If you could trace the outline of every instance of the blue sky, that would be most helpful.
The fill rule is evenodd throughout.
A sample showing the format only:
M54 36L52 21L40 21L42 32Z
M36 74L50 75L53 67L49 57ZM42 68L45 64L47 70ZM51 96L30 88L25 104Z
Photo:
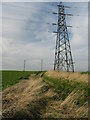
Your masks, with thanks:
M2 44L3 50L3 69L13 69L22 70L23 68L23 62L25 58L26 60L26 69L29 70L40 70L40 63L42 58L44 61L43 68L44 70L48 70L53 69L54 56L55 46L56 35L52 33L52 31L56 31L57 27L52 25L53 22L57 22L57 15L53 15L52 13L53 11L57 12L57 4L59 3L45 2L37 2L35 1L34 3L30 2L23 2L23 1L18 3L16 2L7 2L3 1L3 5L2 10L3 10L2 15L2 28L3 34L2 32L2 37L3 45L0 41L0 47ZM66 17L67 23L67 25L71 25L74 27L72 28L68 28L68 30L70 38L70 42L74 61L75 61L75 70L77 71L88 70L88 3L82 2L77 3L71 2L66 2L65 5L71 6L71 8L70 9L66 9L65 13L71 13L75 16L71 17Z

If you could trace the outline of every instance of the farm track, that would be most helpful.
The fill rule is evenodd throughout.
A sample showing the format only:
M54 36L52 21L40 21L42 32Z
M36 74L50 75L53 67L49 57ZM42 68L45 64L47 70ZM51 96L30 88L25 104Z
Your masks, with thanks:
M76 100L79 96L74 91L63 101L64 100L60 100L59 96L54 90L54 88L49 85L44 81L43 74L41 73L37 75L36 74L32 74L29 78L29 80L23 80L21 81L17 84L4 90L3 93L3 104L2 108L3 114L3 120L6 118L9 120L10 118L20 120L20 119L25 120L29 119L42 118L49 118L47 119L54 118L69 118L69 117L73 118L78 117L76 118L82 117L82 113L84 113L85 119L88 115L88 107L87 105L83 105L80 107L79 108L76 104L75 106L75 98Z

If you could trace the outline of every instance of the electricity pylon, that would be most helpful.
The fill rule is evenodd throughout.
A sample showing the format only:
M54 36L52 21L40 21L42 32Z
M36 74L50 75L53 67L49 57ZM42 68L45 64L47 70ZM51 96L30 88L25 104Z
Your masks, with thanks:
M24 60L24 67L23 71L25 71L26 64L26 60Z
M67 27L66 22L65 16L66 18L65 9L65 8L62 2L60 2L60 4L58 6L58 22L57 35L56 44L55 57L54 70L61 71L59 70L64 71L70 72L69 71L75 72L74 71L74 65L72 57L71 49L69 39Z

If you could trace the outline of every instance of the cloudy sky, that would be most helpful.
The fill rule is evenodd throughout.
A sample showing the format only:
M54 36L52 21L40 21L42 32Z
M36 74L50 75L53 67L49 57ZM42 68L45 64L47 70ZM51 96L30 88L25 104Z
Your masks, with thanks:
M25 2L23 1L18 3L16 2L6 2L6 0L3 0L2 9L2 33L0 33L0 38L2 34L2 38L3 44L1 42L1 38L0 41L0 50L1 52L1 45L2 47L2 51L0 54L2 53L3 60L2 65L3 69L9 69L22 70L23 68L23 61L26 60L26 69L29 70L40 70L41 59L43 59L43 68L44 70L48 70L53 69L54 58L55 46L56 34L52 34L54 33L52 32L57 30L57 26L52 26L53 22L57 23L57 15L52 14L52 12L57 12L57 5L58 3L53 1L51 2L40 2ZM73 59L75 63L75 70L78 71L87 71L88 69L88 3L86 2L78 2L80 3L75 2L71 2L68 0L69 2L64 2L64 5L70 6L72 8L64 10L66 13L70 13L74 15L71 17L66 17L67 25L72 25L72 28L68 28L69 35L73 58ZM1 15L0 17L0 22L1 20Z

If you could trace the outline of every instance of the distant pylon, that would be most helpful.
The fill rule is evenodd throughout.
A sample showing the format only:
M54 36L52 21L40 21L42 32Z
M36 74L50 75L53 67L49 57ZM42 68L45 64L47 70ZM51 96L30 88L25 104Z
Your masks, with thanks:
M55 53L55 59L54 66L54 70L61 71L65 71L69 72L70 71L74 72L74 66L72 56L70 45L69 39L68 32L66 24L65 13L65 8L62 2L60 2L60 4L58 6L58 22L57 35Z
M23 71L25 71L26 64L26 60L24 60L24 67Z
M41 59L41 71L43 71L43 59Z

